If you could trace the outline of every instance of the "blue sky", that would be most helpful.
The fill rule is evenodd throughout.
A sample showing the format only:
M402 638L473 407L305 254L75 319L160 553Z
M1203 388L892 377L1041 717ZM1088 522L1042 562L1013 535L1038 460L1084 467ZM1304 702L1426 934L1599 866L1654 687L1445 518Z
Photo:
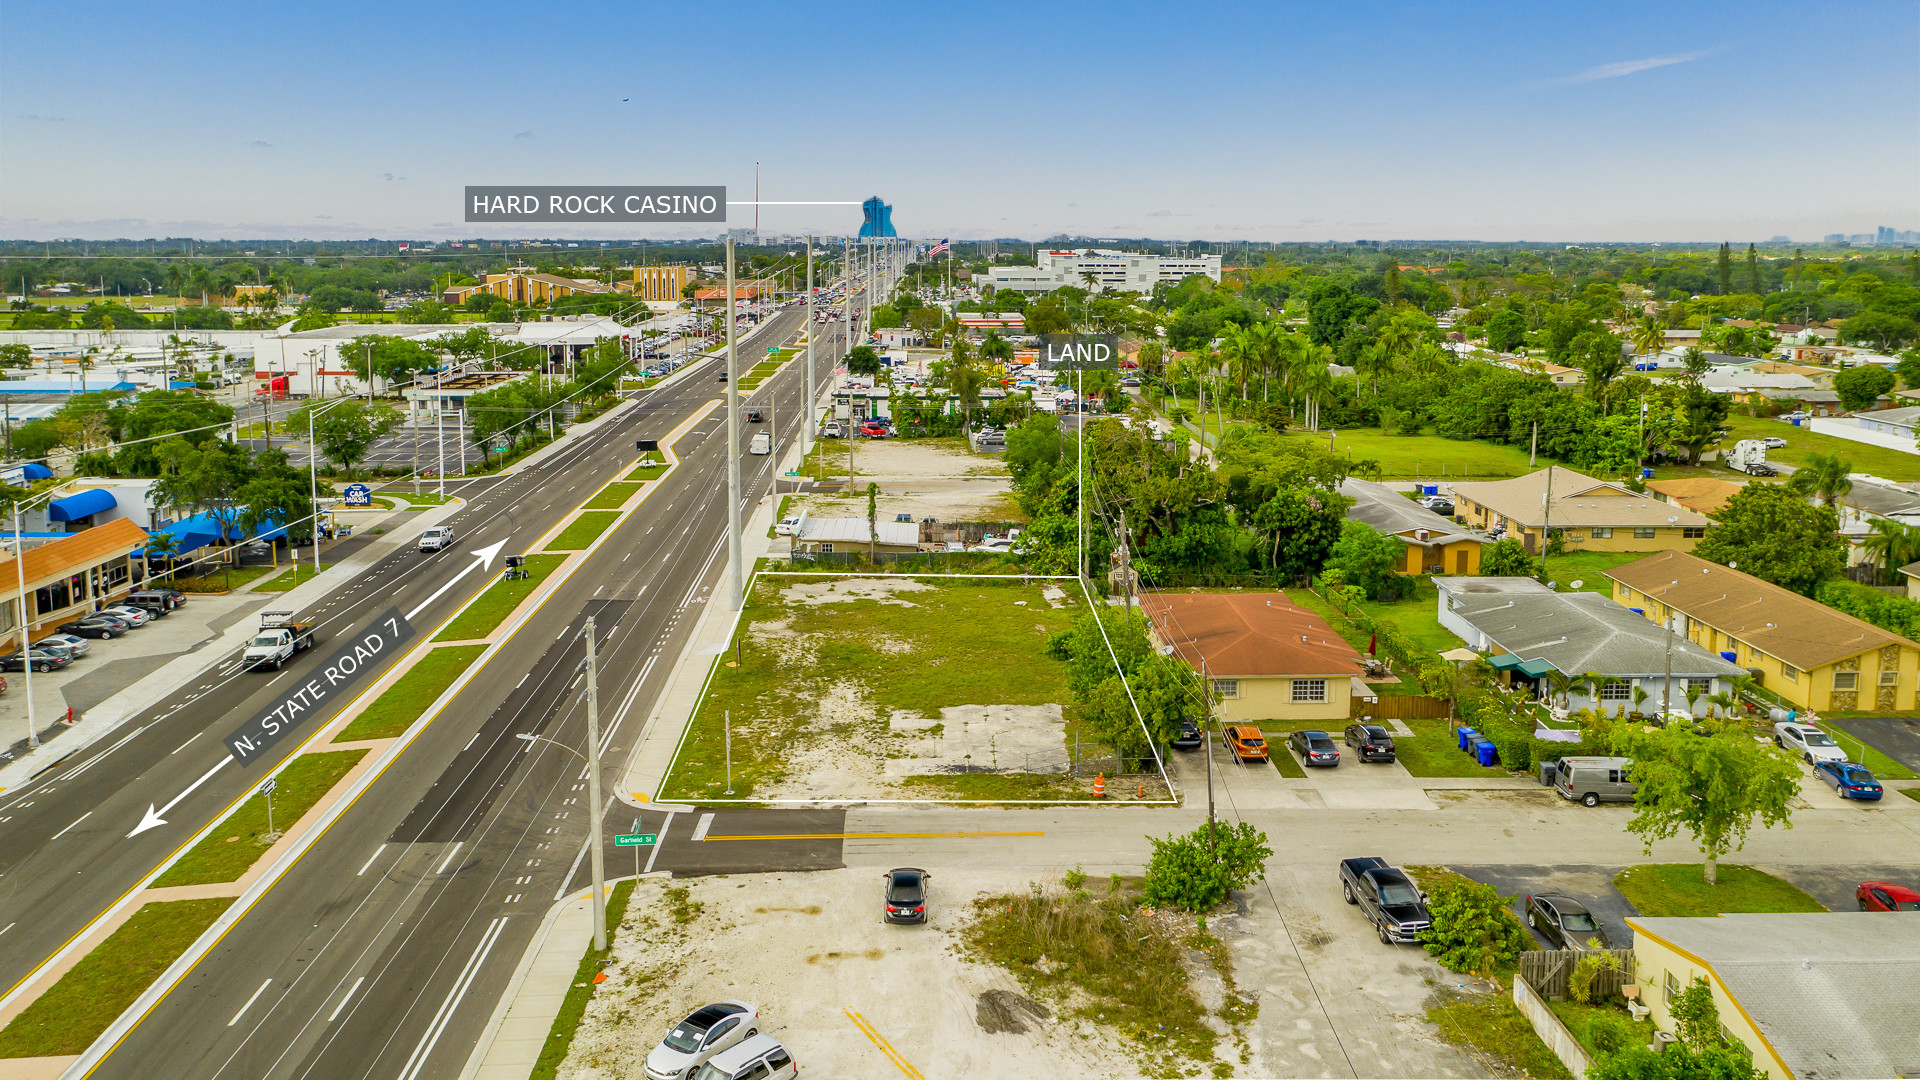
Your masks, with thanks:
M576 4L529 7L503 4L11 4L0 10L0 237L453 237L505 231L459 221L465 184L725 184L742 199L761 161L766 200L889 199L902 233L967 238L1075 233L1193 239L1759 240L1920 224L1920 4L1908 3L1324 4ZM767 208L764 229L844 233L858 221L851 208Z

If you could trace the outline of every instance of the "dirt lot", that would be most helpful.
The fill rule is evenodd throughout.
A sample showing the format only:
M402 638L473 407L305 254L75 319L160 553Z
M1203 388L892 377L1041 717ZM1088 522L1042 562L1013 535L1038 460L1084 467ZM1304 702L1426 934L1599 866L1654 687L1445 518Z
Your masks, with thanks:
M633 899L614 949L617 960L589 1008L559 1077L599 1080L640 1076L645 1055L679 1018L708 1001L737 997L759 1007L764 1030L788 1045L807 1077L882 1078L900 1071L856 1025L847 1010L860 1014L899 1056L928 1077L1136 1077L1138 1066L1113 1048L1114 1036L1031 1006L1018 982L1003 970L961 958L955 945L974 896L1027 889L1025 876L999 871L948 871L933 880L928 926L886 925L880 918L880 880L872 871L847 869L807 874L773 874L644 882Z
M805 509L812 517L865 516L867 482L879 484L879 508L885 521L904 512L917 520L931 516L940 521L1003 521L1020 519L1010 495L1011 485L998 455L972 455L960 439L910 439L906 440L859 440L854 452L857 477L847 497L819 494L796 496L787 512L794 515ZM845 473L846 440L822 440L830 465Z

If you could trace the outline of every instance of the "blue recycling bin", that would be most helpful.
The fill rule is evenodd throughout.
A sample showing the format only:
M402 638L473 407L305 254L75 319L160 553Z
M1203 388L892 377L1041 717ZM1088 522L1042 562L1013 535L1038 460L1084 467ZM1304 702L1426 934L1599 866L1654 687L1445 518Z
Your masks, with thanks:
M1482 739L1477 739L1473 745L1473 749L1476 760L1482 766L1494 766L1497 756L1497 749L1492 742Z
M1643 480L1649 480L1654 478L1655 471L1651 468L1647 468L1643 467L1641 473Z
M1467 750L1470 743L1478 740L1478 731L1469 727L1462 727L1457 729L1457 748L1463 751Z
M1438 495L1438 485L1430 484L1422 486L1422 494L1430 496Z

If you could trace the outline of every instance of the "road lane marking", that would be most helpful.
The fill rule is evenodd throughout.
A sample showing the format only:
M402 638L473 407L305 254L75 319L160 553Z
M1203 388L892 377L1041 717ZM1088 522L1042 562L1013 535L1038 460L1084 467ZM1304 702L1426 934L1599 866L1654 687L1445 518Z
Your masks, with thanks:
M447 865L451 863L464 843L464 841L456 842L436 871L436 874L445 872Z
M704 813L697 821L691 840L697 842L706 840L709 829L715 816L713 813Z
M384 850L387 844L382 844L370 857L360 870L357 872L356 876L363 876L378 858Z
M92 815L93 811L89 811L49 839L51 840L59 838L76 827L82 822Z
M236 1025L255 1001L271 986L273 979L269 978L248 998L246 1002L228 1023L228 1028Z
M866 1035L883 1054L911 1080L926 1080L917 1069L904 1059L864 1016L849 1007L842 1010L859 1030Z
M663 846L677 811L669 811L660 829L645 865L645 873L652 872L661 847ZM636 822L635 831L638 832L638 823Z
M17 925L17 922L11 922L4 929L0 929L0 935L3 935Z
M205 732L200 732L195 734L169 754L169 756L176 754L197 739Z
M705 836L705 824L713 815L703 815L701 828L697 830L693 839L708 841L761 840L783 841L802 840L829 840L923 838L1007 838L1044 837L1046 833L1037 831L994 832L990 831L964 832L900 832L854 833L776 834L754 834Z
M399 1080L416 1080L440 1038L502 931L507 919L501 916L490 924L475 952L461 973L400 1075Z
M328 1023L333 1022L341 1013L365 980L365 976L360 976L352 985L328 1017Z

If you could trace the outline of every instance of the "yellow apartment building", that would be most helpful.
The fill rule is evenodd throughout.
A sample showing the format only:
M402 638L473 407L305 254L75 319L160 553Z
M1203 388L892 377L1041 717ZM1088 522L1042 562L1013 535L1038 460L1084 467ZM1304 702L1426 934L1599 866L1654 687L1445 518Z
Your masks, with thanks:
M1604 481L1554 465L1528 475L1500 481L1458 483L1452 486L1457 513L1472 527L1489 530L1504 527L1504 535L1521 539L1528 553L1537 553L1548 529L1561 533L1567 552L1592 551L1625 552L1691 549L1715 522L1693 510L1637 494L1621 484Z
M674 266L638 266L633 268L631 285L624 291L629 291L639 300L661 302L677 302L683 299L683 292L688 280L688 266L678 265Z

